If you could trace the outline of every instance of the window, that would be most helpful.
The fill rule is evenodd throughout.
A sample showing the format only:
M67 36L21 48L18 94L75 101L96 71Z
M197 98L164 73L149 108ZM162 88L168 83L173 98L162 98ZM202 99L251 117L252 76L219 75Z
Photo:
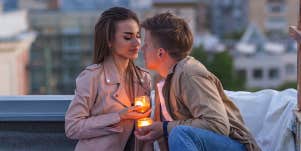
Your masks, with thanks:
M267 3L266 7L267 13L269 13L276 14L274 13L280 14L284 14L286 11L286 4L282 1L271 1Z
M263 73L262 69L254 69L253 74L253 78L256 79L262 79L263 77Z
M238 76L244 78L242 79L246 79L246 74L247 76L246 71L245 69L239 69L238 71L237 69L237 74Z
M269 78L272 79L278 79L279 77L279 70L276 68L271 68L269 71Z
M295 68L296 68L294 64L286 64L285 66L285 70L287 75L295 74Z
M265 23L265 27L269 30L273 30L274 29L278 30L281 29L286 29L287 27L287 23L288 25L286 18L283 16L271 16L267 17L267 19Z

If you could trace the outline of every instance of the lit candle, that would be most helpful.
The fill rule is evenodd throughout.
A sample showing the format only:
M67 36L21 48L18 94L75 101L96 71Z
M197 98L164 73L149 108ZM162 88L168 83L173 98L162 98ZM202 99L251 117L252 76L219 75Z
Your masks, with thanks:
M141 97L137 97L136 96L134 105L140 107L136 110L139 112L143 113L147 111L150 107L150 102L147 96L139 96Z
M142 119L138 119L137 122L137 127L140 128L142 127L151 125L153 122L151 118L140 118Z

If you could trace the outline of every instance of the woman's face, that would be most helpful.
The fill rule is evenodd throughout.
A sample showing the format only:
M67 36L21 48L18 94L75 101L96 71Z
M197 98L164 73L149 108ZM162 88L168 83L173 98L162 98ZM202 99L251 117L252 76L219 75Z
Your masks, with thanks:
M116 31L115 35L114 40L111 44L111 46L113 50L113 55L116 55L123 58L130 59L136 59L138 56L138 52L141 44L140 33L140 28L136 21L132 19L127 19L129 20L119 21L116 25Z

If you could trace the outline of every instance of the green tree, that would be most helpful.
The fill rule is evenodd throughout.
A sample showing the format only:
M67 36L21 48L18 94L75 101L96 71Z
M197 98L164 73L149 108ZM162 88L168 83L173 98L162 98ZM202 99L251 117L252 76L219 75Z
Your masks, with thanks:
M287 88L292 88L297 89L297 82L286 82L284 83L277 88L276 89L281 91L282 90L289 89Z
M240 40L242 37L245 31L246 30L241 30L243 31L238 31L226 34L223 36L223 39L227 39Z
M193 49L190 55L194 57L194 58L198 60L207 67L209 65L208 62L208 57L204 50L202 46L197 47L193 48Z
M245 78L238 75L235 71L234 66L233 59L229 53L228 51L220 52L221 53L206 54L201 46L196 48L194 48L191 54L191 56L192 56L204 64L207 68L210 71L218 77L222 83L225 89L230 90L244 90L245 88Z

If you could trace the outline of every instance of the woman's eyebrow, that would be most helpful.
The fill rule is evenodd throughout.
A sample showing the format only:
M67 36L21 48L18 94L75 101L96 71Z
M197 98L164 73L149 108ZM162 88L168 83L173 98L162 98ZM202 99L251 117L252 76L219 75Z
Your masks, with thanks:
M131 32L123 32L124 34L133 35L135 33ZM140 32L137 32L137 34L140 34Z
M133 35L135 33L129 32L124 32L124 34Z

